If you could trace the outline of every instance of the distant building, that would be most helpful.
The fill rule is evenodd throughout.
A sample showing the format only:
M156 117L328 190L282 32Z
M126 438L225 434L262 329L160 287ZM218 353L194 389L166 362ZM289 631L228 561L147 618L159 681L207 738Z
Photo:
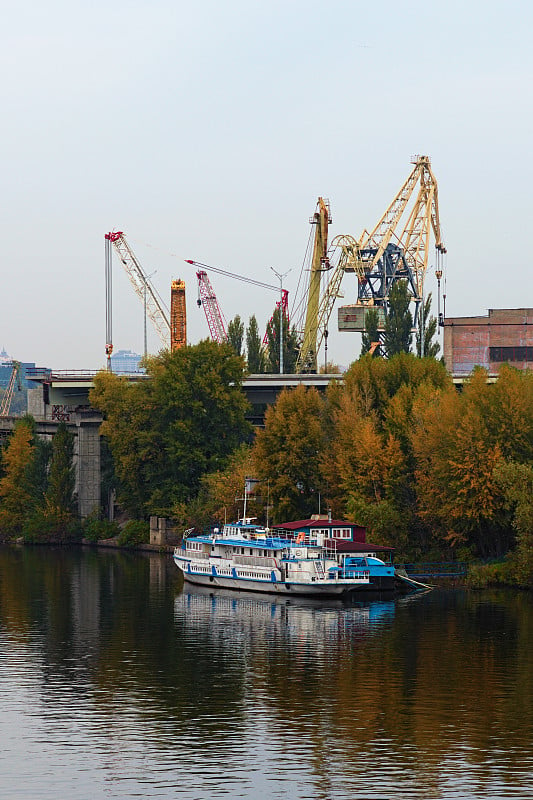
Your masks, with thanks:
M487 316L445 318L444 323L444 358L447 369L454 377L469 375L476 366L484 367L490 374L497 374L502 363L507 363L519 369L533 369L533 307L519 309L490 309Z
M142 356L130 350L119 350L110 357L112 373L125 374L145 373L145 370L139 366Z
M13 360L7 353L4 348L0 353L0 388L5 389L9 384L11 377L13 366ZM21 388L32 388L33 384L28 383L26 379L27 371L35 367L35 362L20 362L20 376L19 374Z

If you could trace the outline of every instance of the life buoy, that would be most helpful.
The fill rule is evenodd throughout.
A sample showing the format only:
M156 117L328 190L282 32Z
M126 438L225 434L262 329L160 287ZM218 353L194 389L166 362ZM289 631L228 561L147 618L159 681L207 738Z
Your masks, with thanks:
M296 538L296 544L300 544L304 542L305 540L305 534L304 532L300 532Z
M298 549L294 551L295 558L296 557L301 557L303 553L301 550Z

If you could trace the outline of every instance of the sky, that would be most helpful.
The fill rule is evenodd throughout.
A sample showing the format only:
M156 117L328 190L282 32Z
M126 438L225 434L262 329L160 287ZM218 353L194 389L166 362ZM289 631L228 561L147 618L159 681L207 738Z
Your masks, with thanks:
M193 344L209 335L205 314L197 305L196 270L183 259L193 259L279 287L271 268L286 275L283 286L294 296L309 237L309 221L319 196L330 198L332 217L330 236L359 233L374 226L410 173L413 154L429 154L438 184L442 233L446 248L447 316L485 314L487 309L533 306L532 254L527 245L532 212L533 68L533 5L523 0L425 2L280 0L166 0L9 2L4 5L0 45L3 160L1 225L2 289L0 344L14 358L54 369L96 369L105 365L104 233L121 229L161 296L169 303L171 279L181 277L186 282L188 341ZM143 306L116 257L113 266L113 342L115 348L143 352ZM263 331L278 293L215 274L209 275L226 321L239 314L246 324L253 313ZM327 359L346 366L359 355L360 336L336 332L331 324ZM356 301L355 285L345 276L343 304ZM161 344L149 323L148 351L157 352ZM436 292L434 274L429 271L425 290Z

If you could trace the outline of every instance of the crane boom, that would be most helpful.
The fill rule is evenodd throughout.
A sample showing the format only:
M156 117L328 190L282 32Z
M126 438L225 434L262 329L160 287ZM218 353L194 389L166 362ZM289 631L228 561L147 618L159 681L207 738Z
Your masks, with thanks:
M203 306L211 336L214 341L221 343L227 341L227 334L224 320L215 293L205 270L197 270L198 287L199 291L198 304Z
M170 323L166 309L149 279L145 274L137 258L128 243L122 231L106 233L105 238L111 241L129 277L135 292L143 303L146 299L146 310L163 344L168 348L170 336Z

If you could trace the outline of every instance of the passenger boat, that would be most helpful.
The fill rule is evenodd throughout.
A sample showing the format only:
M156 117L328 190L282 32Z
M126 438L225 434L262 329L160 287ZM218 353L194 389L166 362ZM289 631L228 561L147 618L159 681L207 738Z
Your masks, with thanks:
M359 527L349 523L341 523L318 517L270 529L255 524L252 518L245 518L203 535L186 534L181 545L175 548L174 561L188 583L209 587L251 591L280 595L294 595L324 597L337 597L365 591L392 591L396 588L395 567L377 557L375 550L392 550L353 540L353 529ZM340 531L346 538L336 538L333 534ZM352 540L347 539L348 529L352 535Z

